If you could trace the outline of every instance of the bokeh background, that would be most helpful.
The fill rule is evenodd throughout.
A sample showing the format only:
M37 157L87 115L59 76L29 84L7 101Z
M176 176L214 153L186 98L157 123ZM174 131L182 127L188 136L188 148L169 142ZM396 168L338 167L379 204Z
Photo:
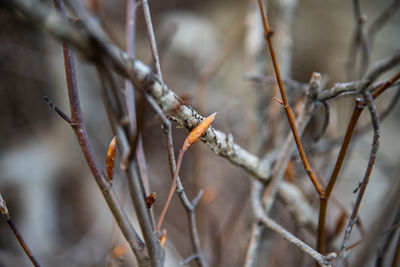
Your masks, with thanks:
M37 257L44 266L133 266L133 260L129 248L120 259L115 256L115 248L126 245L86 165L72 131L66 123L50 110L42 96L47 96L63 110L68 112L68 107L61 44L8 11L0 8L0 191L6 200L11 214ZM254 83L244 78L244 74L263 74L251 72L245 48L245 28L241 26L246 18L251 1L203 1L171 0L167 1L149 1L160 54L161 66L165 83L203 115L219 112L213 126L233 136L238 144L261 157L280 147L280 140L264 148L258 141L261 127L267 129L269 125L259 125L257 105L259 94ZM181 172L182 181L189 196L194 197L201 188L205 192L196 211L201 241L205 256L210 266L241 266L244 262L252 217L249 199L251 178L243 170L216 156L201 143L196 143L185 156ZM300 0L294 22L291 79L307 83L313 71L321 72L328 88L336 82L350 81L346 64L355 22L351 1L338 0ZM398 139L400 111L397 107L382 124L381 145L376 166L360 212L365 228L369 226L392 184L398 179L400 150ZM84 119L97 156L101 162L105 162L105 154L112 135L102 102L99 80L94 67L77 54L77 73ZM152 192L156 192L155 215L160 212L168 191L170 180L164 140L159 121L151 109L146 108L143 138ZM352 193L361 179L366 166L371 142L371 132L354 141L334 194L348 211L357 196ZM168 266L176 266L192 253L190 244L185 211L178 200L174 199L166 217ZM267 231L260 258L257 266L310 266L312 261L287 242ZM125 1L100 1L100 18L113 41L124 48ZM377 36L371 56L371 63L391 55L400 48L400 15L395 15ZM29 262L4 221L0 221L0 266L30 266ZM325 138L342 137L351 113L354 98L348 97L332 102L331 124ZM271 216L311 245L315 244L315 234L294 223L284 203L278 199ZM139 5L137 23L136 56L151 65L151 56L146 35L142 10ZM297 158L293 162L294 182L301 186L312 204L317 208L318 200ZM135 222L135 215L126 190L126 181L117 167L114 185L128 213ZM330 151L316 156L316 163L325 179L330 174L337 151L337 147ZM362 12L372 21L392 1L361 1ZM230 48L226 58L202 88L200 74ZM175 151L179 149L188 131L173 124ZM396 91L391 89L377 100L378 109L385 107ZM333 206L328 213L328 227L334 228L339 211ZM256 60L262 62L270 59L262 51ZM367 112L359 124L369 123ZM356 241L359 236L356 230L352 239ZM265 107L275 104L268 99ZM281 117L281 124L286 125L285 117ZM282 131L286 137L287 124ZM119 79L119 84L123 89L123 81ZM390 72L380 78L390 77Z

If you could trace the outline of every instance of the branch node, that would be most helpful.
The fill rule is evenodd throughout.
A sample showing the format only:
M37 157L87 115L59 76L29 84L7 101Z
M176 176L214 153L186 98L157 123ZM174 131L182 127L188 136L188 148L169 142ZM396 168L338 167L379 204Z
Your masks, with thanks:
M274 35L274 31L272 30L267 31L264 35L265 39L269 39L270 38Z
M194 254L190 256L183 261L182 260L181 265L186 265L188 264L192 261L198 258L199 258L201 257L197 254Z
M192 203L192 209L194 209L196 205L197 205L200 200L202 196L204 191L202 190L204 189L200 189L196 197L193 199L191 205Z
M49 104L50 108L56 112L59 116L72 126L72 122L71 118L59 109L47 96L43 96L44 100Z

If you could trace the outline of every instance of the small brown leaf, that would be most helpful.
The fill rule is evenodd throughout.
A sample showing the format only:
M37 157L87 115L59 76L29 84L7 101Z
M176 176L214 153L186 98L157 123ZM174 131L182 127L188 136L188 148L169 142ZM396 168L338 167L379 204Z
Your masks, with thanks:
M148 196L146 198L146 205L148 209L150 209L154 203L155 202L157 193L154 192L152 193Z
M106 164L107 176L110 181L114 180L113 179L113 174L115 158L116 142L116 135L111 141L107 151L106 158Z
M195 127L190 133L185 140L185 141L182 147L182 151L185 151L203 135L206 131L210 125L213 121L217 113L216 112L206 118Z
M161 236L159 238L160 243L162 248L166 247L165 246L167 233L167 230L163 230Z
M112 253L112 257L116 259L118 259L122 257L126 252L127 248L123 245L121 244L117 246L113 249Z

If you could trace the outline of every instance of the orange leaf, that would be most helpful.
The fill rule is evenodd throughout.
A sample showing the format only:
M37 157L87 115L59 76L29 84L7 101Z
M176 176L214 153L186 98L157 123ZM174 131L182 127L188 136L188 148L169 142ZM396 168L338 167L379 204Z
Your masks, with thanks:
M161 236L159 238L160 243L162 248L163 248L165 247L167 232L166 230L163 230Z
M113 249L112 253L112 257L116 259L120 258L125 254L127 249L124 245L121 244L117 246Z
M113 179L113 174L115 158L115 153L116 147L115 149L116 143L116 135L111 141L107 151L106 158L106 162L107 176L110 181L114 180Z
M206 118L195 127L190 133L185 140L185 141L182 147L182 151L185 151L203 135L206 131L210 125L213 121L217 113L216 112Z
M151 193L147 198L146 196L146 205L148 209L150 209L154 203L155 202L157 193L153 193L155 192Z

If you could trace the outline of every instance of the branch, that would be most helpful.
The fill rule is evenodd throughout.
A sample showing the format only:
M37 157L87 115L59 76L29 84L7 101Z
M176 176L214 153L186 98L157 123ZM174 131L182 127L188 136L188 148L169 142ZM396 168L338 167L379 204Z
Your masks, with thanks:
M272 230L278 234L283 238L293 244L305 253L313 258L322 266L331 266L331 262L336 258L336 253L332 253L327 256L325 256L319 253L299 239L293 235L265 214L261 201L262 184L258 183L254 183L255 188L254 197L252 197L256 219L261 223Z
M63 42L63 50L65 67L69 100L71 113L71 122L70 124L75 133L82 151L95 180L99 187L117 223L137 258L139 266L148 266L148 257L144 248L143 242L129 221L121 206L115 193L109 181L105 176L101 169L93 150L92 146L83 123L78 92L75 69L74 58L73 53L67 44ZM55 3L57 9L65 16L65 12L62 1L56 0Z
M151 211L147 207L145 201L146 195L142 179L138 174L138 167L131 157L137 149L138 133L140 126L139 124L136 128L136 132L129 136L129 132L121 125L121 121L118 117L119 112L118 109L122 109L122 107L112 109L110 96L107 92L106 85L103 79L107 79L112 87L117 87L110 71L101 65L98 69L102 82L103 94L107 112L114 134L118 136L119 149L121 156L124 160L122 166L128 182L128 186L133 205L135 209L143 237L146 243L148 253L153 266L162 266L162 249L157 239L153 234ZM114 88L113 92L118 88ZM118 97L118 95L114 95L114 97ZM117 102L115 98L113 102Z
M266 41L267 41L270 53L276 76L278 83L279 88L282 99L282 106L284 109L288 119L296 144L299 153L305 170L307 173L318 194L321 195L323 194L323 190L321 185L316 178L309 164L302 145L295 123L294 114L288 102L286 94L281 77L280 72L275 53L273 48L271 39L272 35L272 31L270 30L264 7L262 0L258 0L260 12L262 17L264 28Z
M7 223L10 227L13 232L14 235L23 249L25 253L35 267L40 267L39 263L29 248L24 239L22 235L19 231L14 222L9 212L7 207L6 202L1 193L0 194L0 212L2 216Z
M322 92L317 96L318 100L322 101L326 101L336 97L343 94L350 94L348 93L354 94L359 93L367 87L371 85L380 75L389 70L400 64L400 52L394 53L394 55L384 59L374 64L361 80L344 83L337 83L330 89ZM375 85L379 86L380 84Z
M371 50L372 49L376 34L381 30L384 26L396 13L399 10L400 6L400 1L398 0L393 0L391 4L381 13L375 21L373 21L369 28L367 33L368 41L368 46Z
M143 8L144 16L146 24L147 34L151 49L151 50L155 72L158 76L161 82L162 82L162 75L157 48L154 31L150 13L149 5L147 0L141 0Z
M352 213L347 226L341 248L341 254L345 252L349 244L349 240L353 225L354 225L359 208L368 184L371 173L376 160L376 156L378 151L379 146L380 128L379 116L376 110L375 104L374 104L372 95L367 90L364 95L364 99L369 109L374 130L373 139L368 165L363 178Z

